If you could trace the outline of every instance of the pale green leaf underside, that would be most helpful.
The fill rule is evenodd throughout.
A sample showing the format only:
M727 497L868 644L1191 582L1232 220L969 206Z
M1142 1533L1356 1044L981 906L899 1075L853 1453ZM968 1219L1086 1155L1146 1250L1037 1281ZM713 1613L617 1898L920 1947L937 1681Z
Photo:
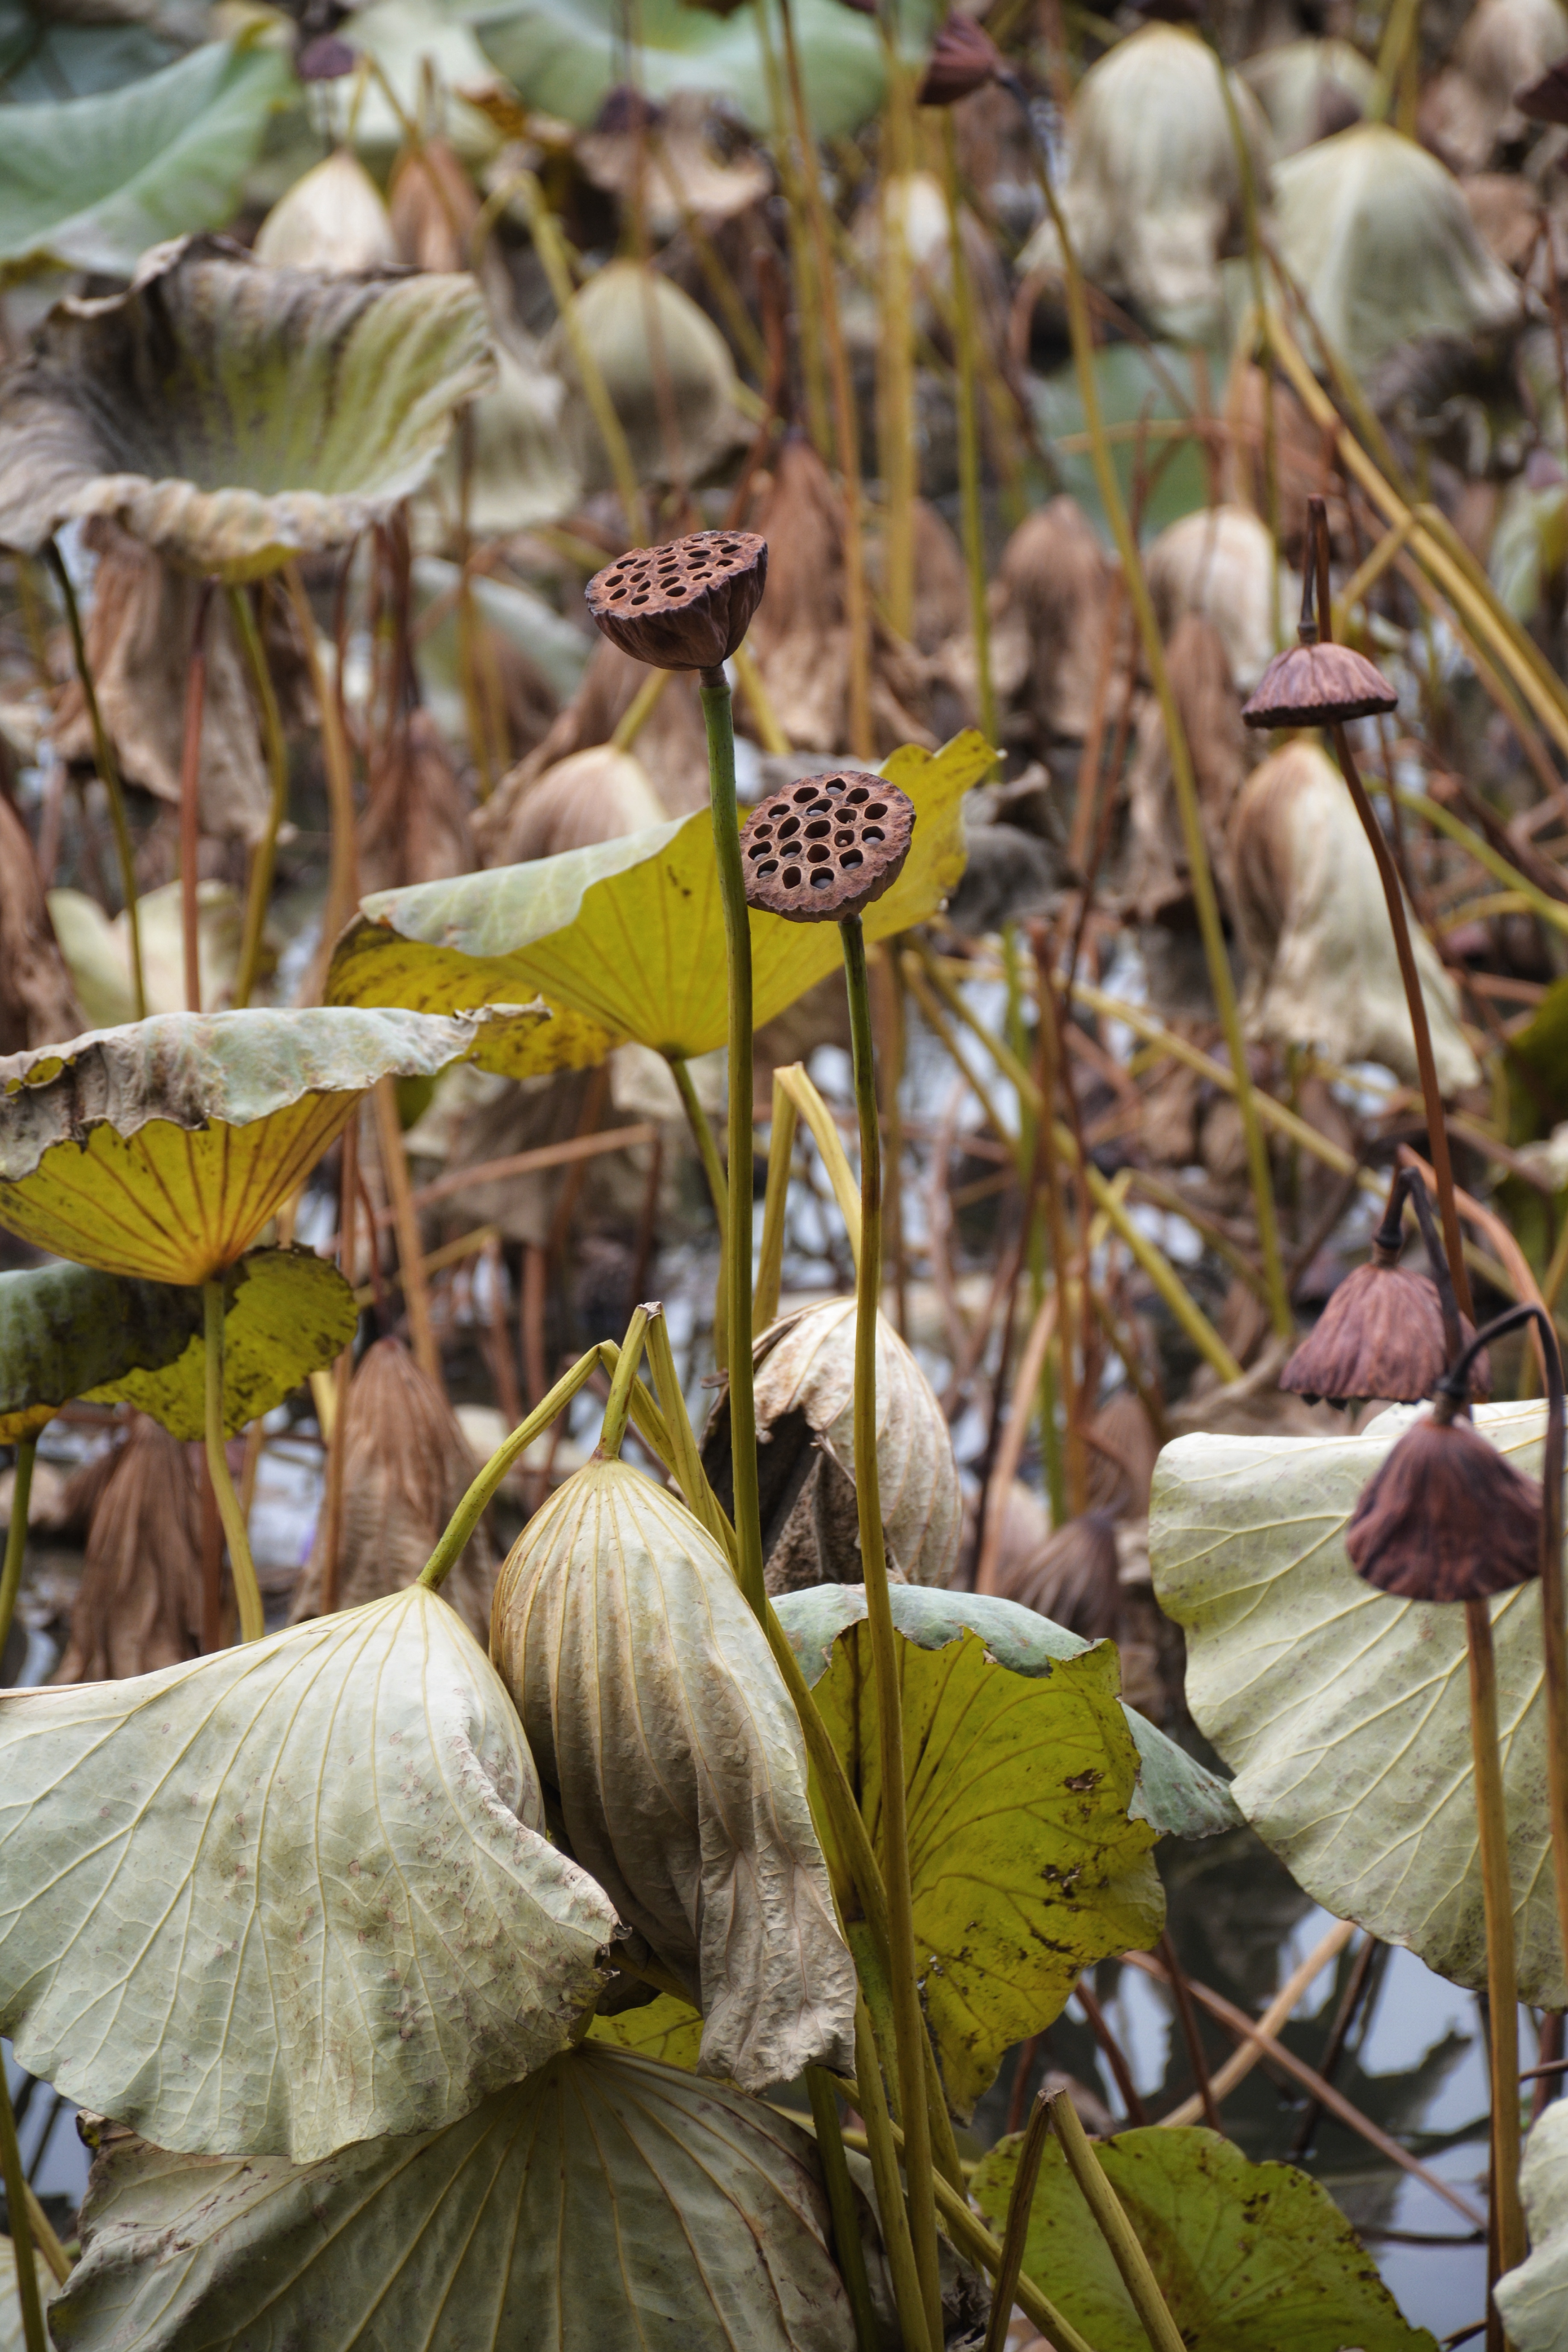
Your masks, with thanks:
M478 1059L511 1076L591 1065L628 1037L668 1054L692 1057L724 1045L728 1022L726 950L710 818L704 811L644 832L550 858L368 898L334 956L327 992L335 1003L407 1004L439 1013L539 994L560 1011L560 1021L523 1037L480 1044ZM864 916L868 939L886 938L934 914L963 872L963 797L988 770L993 757L982 736L971 730L933 755L905 746L881 770L910 795L918 810L910 856L898 884ZM771 1019L842 961L837 925L797 925L757 910L751 913L755 1022Z
M1437 1972L1478 1990L1486 1988L1486 1954L1471 1761L1464 1610L1391 1599L1358 1579L1343 1549L1343 1529L1363 1487L1411 1414L1384 1412L1363 1436L1268 1439L1197 1434L1164 1448L1155 1475L1150 1551L1159 1602L1187 1633L1187 1696L1195 1720L1236 1774L1231 1792L1244 1814L1313 1899L1385 1940L1407 1946ZM1540 1591L1532 1581L1491 1603L1521 1999L1561 2008L1568 1995L1556 1927L1546 1806ZM1521 1469L1539 1472L1543 1405L1478 1407L1476 1423Z
M374 2140L299 2169L274 2158L193 2161L130 2142L100 2163L84 2217L85 2255L55 2314L56 2340L69 2352L194 2352L194 2347L242 2346L250 2352L625 2352L666 2345L675 2352L854 2352L848 2303L826 2250L826 2212L809 2137L756 2101L622 2052L583 2047L428 2137Z
M551 2056L596 1982L596 1955L616 1931L609 1904L590 1879L545 1842L537 1777L499 1679L453 1611L420 1587L185 1665L121 1682L16 1693L0 1699L0 2021L29 2070L173 2149L280 2151L303 2160L374 2135L436 2127Z
M1523 2265L1504 2276L1496 2292L1496 2301L1514 2352L1568 2352L1568 2102L1559 2097L1531 2129L1520 2179L1532 2252Z
M1149 2259L1187 2352L1437 2352L1432 2336L1405 2323L1369 2257L1324 2189L1291 2166L1250 2163L1234 2144L1205 2129L1152 2127L1126 2131L1098 2144L1097 2153ZM1119 2272L1054 2139L1047 2145L1031 2210L1023 2264L1100 2352L1147 2352L1148 2341ZM971 2184L971 2193L998 2235L1005 2226L1021 2138L1000 2142L984 2159Z

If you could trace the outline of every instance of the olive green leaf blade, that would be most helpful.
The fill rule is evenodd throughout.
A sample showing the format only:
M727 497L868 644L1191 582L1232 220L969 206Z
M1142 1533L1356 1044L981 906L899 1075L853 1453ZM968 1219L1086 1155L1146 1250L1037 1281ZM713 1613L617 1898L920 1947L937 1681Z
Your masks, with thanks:
M283 1401L312 1371L326 1366L352 1341L359 1320L353 1292L338 1269L304 1248L254 1250L226 1272L223 1416L226 1433L234 1435ZM165 1296L184 1303L195 1328L177 1358L160 1366L133 1368L80 1392L91 1401L125 1402L154 1417L177 1439L193 1442L205 1434L205 1354L200 1299L193 1289L169 1285Z
M1568 2352L1568 2101L1558 2098L1530 2130L1521 2176L1521 2188L1532 2251L1524 2263L1500 2280L1495 2297L1513 2352Z
M381 1601L178 1667L125 1680L0 1696L0 2015L22 2063L77 2099L178 2150L281 2152L303 2161L371 2135L437 2127L552 2055L598 1981L596 1957L617 1931L612 1908L595 1882L546 1842L537 1774L500 1680L453 1611L417 1584Z
M0 278L49 267L127 275L148 247L195 229L224 226L238 205L243 180L259 150L268 117L290 94L289 61L275 49L210 43L128 86L59 102L8 105L0 152Z
M1096 2152L1147 2256L1188 2352L1437 2352L1432 2336L1405 2323L1373 2263L1323 2187L1285 2164L1251 2164L1233 2143L1204 2128L1131 2129L1098 2143ZM1113 2261L1054 2138L1047 2145L1030 2212L1023 2267L1047 2284L1054 2302L1100 2352L1147 2352L1148 2340ZM1005 2139L984 2158L971 2183L972 2195L998 2235L1004 2228L1022 2138Z
M37 333L31 353L0 383L0 543L33 552L68 520L105 514L179 567L235 582L261 575L294 553L335 547L380 520L422 484L442 452L457 409L491 385L494 371L483 298L471 276L426 273L330 277L268 268L217 239L195 237L153 248L123 296L59 303Z
M727 970L721 903L710 817L704 811L644 832L548 858L368 898L335 951L326 992L332 1003L416 1004L428 1011L450 1011L540 993L563 1018L479 1059L510 1075L588 1065L629 1037L669 1055L691 1057L721 1046L727 1035ZM868 938L886 938L934 914L963 871L963 798L993 763L984 738L970 730L933 755L904 746L881 771L910 795L918 810L910 855L898 884L863 917ZM753 909L751 919L755 1022L773 1018L840 963L837 926L793 924Z
M245 2346L247 2352L405 2352L414 2345L466 2352L503 2345L538 2352L609 2352L609 2347L674 2345L683 2352L854 2352L849 2304L827 2251L827 2210L809 2136L759 2102L625 2052L584 2045L428 2137L374 2140L299 2168L274 2158L192 2160L133 2141L110 2147L96 2167L83 2219L84 2253L52 2315L57 2342L70 2352L183 2352L195 2345Z
M0 1274L0 1444L13 1444L43 1425L54 1410L105 1382L172 1366L181 1357L202 1325L201 1300L189 1290L151 1282L133 1282L78 1265L61 1265Z
M660 1993L650 2003L611 2015L596 2014L589 2028L588 2039L616 2048L626 2050L689 2072L696 2072L700 2053L702 2021L700 2011L668 1994Z
M1235 1773L1231 1793L1242 1812L1314 1901L1414 1951L1436 1972L1478 1990L1487 1986L1486 1948L1471 1761L1464 1610L1393 1599L1361 1580L1345 1554L1342 1533L1361 1491L1412 1414L1386 1411L1362 1437L1259 1438L1197 1434L1166 1446L1156 1467L1150 1555L1158 1601L1187 1633L1187 1698L1195 1721ZM1547 1819L1540 1593L1532 1582L1491 1603L1521 1999L1552 2008L1568 2002L1554 1906ZM1544 1406L1478 1406L1476 1425L1523 1470L1539 1473Z
M1151 1857L1156 1832L1128 1815L1137 1785L1137 1751L1118 1701L1119 1660L1104 1643L1017 1672L1000 1663L984 1639L957 1621L938 1647L910 1640L902 1655L907 1804L917 1959L924 2004L950 2106L963 2119L993 2078L1004 2051L1059 2014L1082 1969L1112 1953L1153 1943L1163 1921L1163 1901ZM868 1627L862 1620L843 1624L814 1693L879 1849L881 1834L879 1744ZM895 1589L899 1603L968 1599L907 1586ZM794 1628L790 1601L813 1598L811 1591L776 1603L787 1632Z

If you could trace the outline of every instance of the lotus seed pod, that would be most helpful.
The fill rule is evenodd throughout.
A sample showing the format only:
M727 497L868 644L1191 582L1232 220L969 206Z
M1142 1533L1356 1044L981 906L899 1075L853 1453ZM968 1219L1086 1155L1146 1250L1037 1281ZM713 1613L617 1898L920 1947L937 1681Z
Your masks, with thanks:
M1542 1491L1538 1481L1524 1477L1468 1420L1455 1418L1454 1400L1440 1393L1430 1417L1418 1422L1398 1440L1361 1495L1345 1533L1345 1548L1360 1576L1377 1588L1404 1599L1444 1602L1484 1599L1534 1579L1540 1569Z
M631 657L654 667L675 670L706 670L718 667L738 649L763 593L767 571L768 542L752 532L715 530L695 533L658 547L631 550L593 577L584 592L590 611L601 632Z
M1394 688L1371 661L1345 645L1331 642L1297 644L1273 656L1241 716L1253 728L1304 728L1336 724L1395 709L1398 699Z
M853 2063L854 1966L837 1927L827 1872L811 1820L800 1727L768 1647L721 1552L681 1502L618 1460L596 1457L568 1480L526 1527L497 1580L490 1651L521 1715L542 1776L553 1790L572 1852L704 2013L699 2070L755 2090L794 2077L810 2063L842 2068Z
M741 838L745 889L750 905L795 922L841 921L862 911L893 886L907 861L915 822L914 804L903 792L868 771L845 770L803 781L759 805L749 818Z

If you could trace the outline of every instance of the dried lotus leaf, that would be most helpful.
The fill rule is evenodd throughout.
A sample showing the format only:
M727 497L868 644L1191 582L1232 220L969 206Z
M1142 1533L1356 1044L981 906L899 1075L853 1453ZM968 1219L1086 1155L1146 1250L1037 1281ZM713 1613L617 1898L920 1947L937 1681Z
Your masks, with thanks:
M517 1706L543 1780L554 1789L572 1852L703 2011L700 2070L755 2088L794 2078L806 2063L851 2063L855 1982L851 1958L837 1931L826 1869L811 1820L800 1728L764 1639L717 1546L677 1499L619 1461L595 1458L566 1482L525 1529L497 1580L491 1652Z

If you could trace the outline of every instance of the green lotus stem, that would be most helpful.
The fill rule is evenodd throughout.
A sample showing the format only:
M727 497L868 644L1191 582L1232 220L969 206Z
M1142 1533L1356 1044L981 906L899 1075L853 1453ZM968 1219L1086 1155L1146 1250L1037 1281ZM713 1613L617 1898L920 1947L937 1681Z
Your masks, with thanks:
M5 2189L16 2275L26 2352L49 2352L49 2338L46 2326L30 2221L26 2179L20 2154L14 2112L4 2068L0 2064L0 2178Z
M955 131L951 108L942 110L944 180L953 290L957 430L963 541L968 579L972 632L975 645L980 724L988 744L996 741L997 714L991 666L988 593L980 476L980 454L975 393L975 334L973 303L962 238L962 219Z
M252 853L239 964L232 1003L237 1010L247 1007L257 980L275 867L278 837L287 814L288 761L281 718L263 645L248 595L243 587L230 586L228 599L260 708L264 747L272 794L266 830Z
M665 669L655 669L646 677L610 736L611 744L616 751L628 751L663 695L674 673Z
M862 1567L877 1691L883 1846L888 1904L890 1985L897 2047L900 2112L908 2139L911 2230L932 2342L941 2345L940 2291L931 2141L924 2087L924 2026L919 1998L906 1804L901 1679L891 1608L879 1496L877 1444L877 1341L879 1318L882 1194L879 1119L876 1091L868 979L861 919L855 914L841 922L861 1152L860 1204L861 1244L858 1271L854 1414L855 1481Z
M794 1100L781 1084L775 1069L773 1089L773 1109L763 1230L753 1301L753 1332L764 1329L777 1318L781 1288L788 1193L798 1115Z
M769 6L763 5L756 9L756 24L773 121L773 149L785 205L786 234L795 290L808 436L825 465L831 462L832 452L826 363L823 346L821 306L816 292L816 265L806 204L792 149L782 69L772 35Z
M225 1293L223 1277L219 1274L203 1284L205 1358L205 1433L206 1458L223 1531L227 1544L238 1612L241 1641L246 1643L261 1638L265 1631L264 1613L243 1513L230 1476L225 1447L224 1413Z
M728 1213L724 1220L725 1301L734 1509L741 1588L759 1618L764 1613L764 1591L756 1448L752 1330L752 1081L753 1077L752 947L740 846L731 692L721 668L700 672L700 692L707 737L712 825L726 934L729 1000L728 1074Z
M833 1117L801 1063L775 1071L775 1083L805 1122L817 1147L844 1222L854 1263L858 1267L861 1252L861 1195Z
M1184 2352L1184 2340L1170 2312L1142 2245L1085 2132L1065 2090L1048 2100L1048 2112L1068 2164L1112 2256L1142 2326L1155 2352Z
M417 1580L429 1591L437 1591L468 1543L482 1515L515 1460L540 1436L583 1387L600 1363L597 1348L585 1351L489 1459L464 1494Z
M618 1458L631 1407L648 1318L648 1309L640 1304L634 1311L620 1349L610 1393L604 1414L598 1452L607 1459Z
M1492 2169L1498 2271L1505 2273L1524 2261L1527 2241L1519 2189L1521 2150L1517 1980L1513 1911L1505 1801L1500 1754L1496 1668L1489 1603L1482 1600L1465 1602L1472 1753L1486 1929L1491 2079Z
M853 2313L858 2352L879 2352L879 2332L871 2298L854 2190L846 2158L834 2083L822 2068L807 2067L805 2080L833 2229L834 2249Z
M72 643L75 664L92 736L96 766L106 789L126 911L133 997L137 1020L145 1019L147 1010L133 854L118 762L103 720L87 654L79 610L69 574L56 543L51 540L46 553L62 596Z
M1254 309L1260 331L1267 302L1257 187L1252 160L1229 72L1216 47L1212 51L1237 169L1244 238ZM1271 364L1262 369L1263 449L1265 518L1271 543L1270 626L1277 649L1283 641L1283 618L1280 609L1280 584L1278 560L1279 529L1275 385Z
M1019 2151L1004 2233L984 2352L1005 2352L1018 2275L1022 2267L1036 2184L1051 2121L1050 2106L1043 2092L1037 2097Z
M912 125L908 78L886 16L878 16L888 94L882 125L881 219L881 269L878 295L881 319L879 435L883 504L882 601L890 625L906 640L912 635L915 583L915 505L918 493L910 260L904 212L912 157Z
M26 1550L30 1489L37 1448L37 1436L22 1438L17 1442L14 1484L3 1570L0 1570L0 1658L4 1655L19 1593Z
M913 2193L907 2198L899 2172L900 2138L888 2109L879 2060L864 1993L856 1998L856 2080L844 2087L864 2121L867 2150L871 2164L879 2215L902 2338L901 2352L940 2352L943 2343L939 2290L933 2316L928 2287L916 2256L912 2221Z

